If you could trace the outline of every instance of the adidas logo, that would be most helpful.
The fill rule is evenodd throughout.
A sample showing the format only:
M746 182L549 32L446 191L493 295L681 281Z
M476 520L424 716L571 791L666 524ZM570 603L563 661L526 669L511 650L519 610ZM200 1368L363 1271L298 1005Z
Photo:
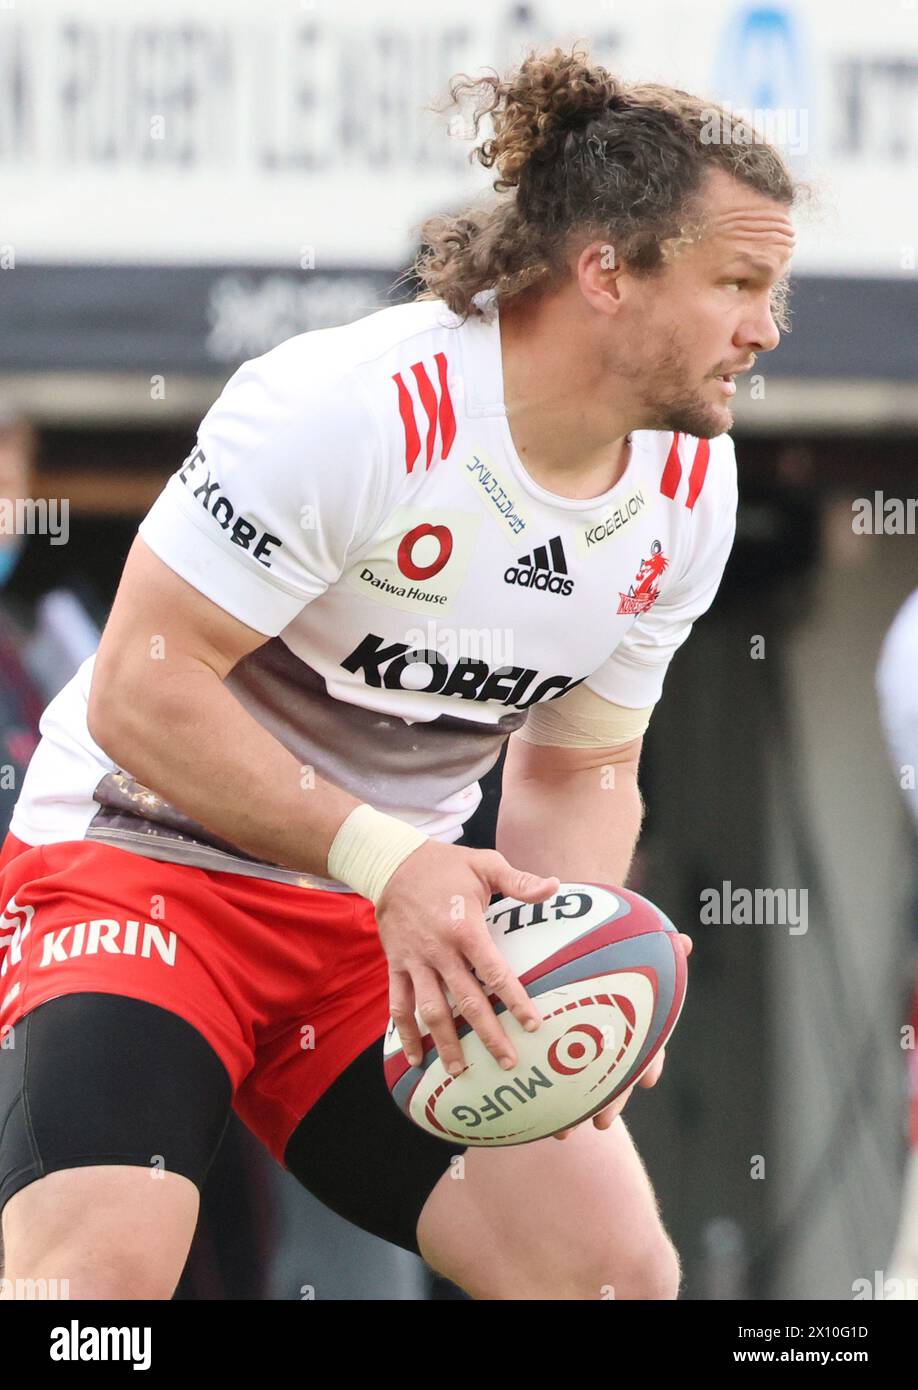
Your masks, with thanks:
M504 574L505 582L523 587L546 591L566 596L572 592L575 582L568 577L568 569L561 539L556 535L545 545L535 546L531 554L520 556L515 566L508 567Z

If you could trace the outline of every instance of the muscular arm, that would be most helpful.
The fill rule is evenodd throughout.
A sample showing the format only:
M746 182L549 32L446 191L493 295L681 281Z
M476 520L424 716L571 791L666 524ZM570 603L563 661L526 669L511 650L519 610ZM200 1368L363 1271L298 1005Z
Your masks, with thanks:
M525 862L537 873L557 875L563 882L582 880L624 885L640 830L642 805L636 777L643 738L607 749L537 746L511 735L503 773L503 788L497 828L496 848L512 862Z
M636 777L643 738L603 749L535 745L511 734L505 762L496 844L498 850L512 860L521 856L538 872L556 874L563 882L582 881L624 885L639 833L643 810ZM633 1086L592 1119L596 1129L608 1129L632 1095ZM662 1071L663 1051L639 1082L644 1086L654 1086ZM563 1140L572 1131L563 1129L554 1136Z
M325 877L329 847L341 823L360 801L321 778L305 778L298 761L241 706L222 681L241 658L269 639L231 616L171 571L138 536L132 546L95 663L88 713L90 735L113 761L216 834L255 857Z

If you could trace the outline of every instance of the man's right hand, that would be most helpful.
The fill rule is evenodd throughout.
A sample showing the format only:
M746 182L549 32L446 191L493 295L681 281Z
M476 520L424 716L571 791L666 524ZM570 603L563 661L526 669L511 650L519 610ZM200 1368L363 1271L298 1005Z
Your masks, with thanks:
M391 877L377 903L376 918L390 973L390 1011L409 1063L419 1065L424 1055L415 1011L431 1035L443 1065L453 1076L464 1070L466 1064L445 990L449 991L463 1018L469 1023L492 1055L508 1070L517 1064L517 1054L487 998L495 994L523 1027L532 1032L540 1024L540 1014L491 937L483 916L494 892L532 903L544 901L558 891L561 881L514 869L498 851L467 849L430 840L409 855Z

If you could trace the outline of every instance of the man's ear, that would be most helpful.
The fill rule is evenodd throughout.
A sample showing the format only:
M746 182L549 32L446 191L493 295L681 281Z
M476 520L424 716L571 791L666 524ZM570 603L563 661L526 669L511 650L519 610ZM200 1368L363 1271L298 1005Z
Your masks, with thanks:
M613 243L609 241L593 241L584 247L576 258L573 270L585 298L592 308L611 317L620 311L629 280L625 267Z

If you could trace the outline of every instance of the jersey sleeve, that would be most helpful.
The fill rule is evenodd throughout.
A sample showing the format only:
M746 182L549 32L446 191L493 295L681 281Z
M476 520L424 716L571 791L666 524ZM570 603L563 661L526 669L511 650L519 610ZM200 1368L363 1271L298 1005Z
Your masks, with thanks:
M717 485L703 489L688 524L687 544L683 546L679 573L668 579L652 609L637 618L608 660L584 682L588 688L613 703L638 710L655 704L661 696L665 675L674 654L689 636L695 620L709 609L717 593L735 536L738 497L736 465L732 439L725 434L712 442L710 468L717 471L709 480Z
M143 540L173 571L230 614L268 637L280 633L304 606L322 595L342 572L349 550L371 535L386 508L388 487L382 438L371 409L352 371L316 368L291 341L238 369L201 423L195 448L169 481L138 529Z
M881 647L875 677L881 723L897 781L902 789L918 831L918 790L911 784L914 779L902 776L905 770L914 767L918 759L918 684L915 679L918 668L918 589L916 589L897 613Z

